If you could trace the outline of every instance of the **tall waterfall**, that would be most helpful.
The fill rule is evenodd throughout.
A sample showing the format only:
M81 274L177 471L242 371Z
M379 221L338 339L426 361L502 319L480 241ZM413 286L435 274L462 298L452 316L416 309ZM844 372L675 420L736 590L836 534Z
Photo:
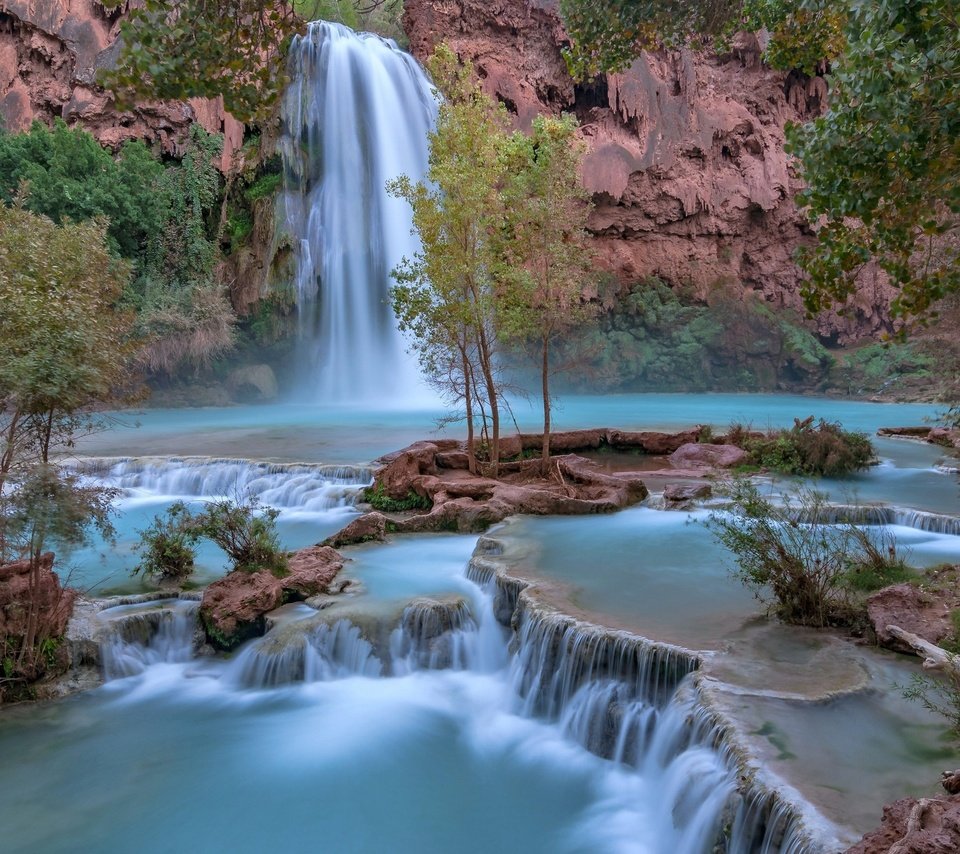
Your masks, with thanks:
M316 21L291 46L291 83L283 108L282 152L285 166L285 203L287 228L295 241L299 322L298 384L300 396L320 402L406 402L423 391L414 359L407 354L389 303L390 273L404 256L411 257L417 250L408 203L387 196L385 182L403 174L420 181L427 170L428 135L435 121L436 103L430 82L416 61L392 42L370 34L358 34L341 25Z

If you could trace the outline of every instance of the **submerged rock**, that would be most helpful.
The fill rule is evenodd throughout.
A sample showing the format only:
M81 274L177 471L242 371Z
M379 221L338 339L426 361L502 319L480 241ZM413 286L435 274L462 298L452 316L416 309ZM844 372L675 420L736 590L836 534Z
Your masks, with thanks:
M201 602L200 616L209 641L218 649L230 651L248 639L263 635L266 629L265 615L287 602L304 600L327 592L331 583L343 567L343 560L337 551L327 546L317 545L295 552L289 559L289 573L281 579L266 570L255 572L236 570L206 588Z
M696 500L708 498L712 495L712 487L708 483L696 482L692 483L670 483L665 486L663 495L665 503L670 507L675 507L679 505L686 505Z

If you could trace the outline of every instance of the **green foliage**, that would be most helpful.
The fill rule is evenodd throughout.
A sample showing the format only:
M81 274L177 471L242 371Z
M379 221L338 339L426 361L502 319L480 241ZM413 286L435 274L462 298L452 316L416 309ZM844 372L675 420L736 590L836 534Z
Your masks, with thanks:
M355 30L373 32L385 37L392 38L402 45L407 41L402 24L403 0L293 0L294 9L304 20L320 20L333 21L345 24Z
M932 376L936 363L932 355L920 351L917 346L909 342L892 341L870 344L839 356L830 376L831 383L850 394L876 393L884 391L908 378L912 380Z
M429 510L432 506L432 502L427 498L418 494L411 489L404 499L393 499L387 495L381 483L376 483L363 493L363 500L370 504L373 509L382 512L408 512L420 510Z
M856 525L835 522L825 494L803 487L795 499L787 497L780 505L761 495L756 485L745 479L737 479L727 491L731 502L729 509L712 513L707 524L716 539L731 552L736 562L734 574L762 600L772 596L774 610L784 622L817 627L847 623L854 617L850 597L851 590L863 591L881 578L898 577L905 569L895 550L891 553L882 539L878 544L870 532Z
M960 290L960 245L955 238L960 219L960 38L954 0L852 2L847 29L848 51L831 76L830 111L816 121L790 131L791 151L800 159L808 189L800 196L811 222L818 228L819 242L801 255L801 263L810 278L803 297L813 313L836 301L844 302L855 293L857 273L871 260L877 262L900 292L893 307L904 315L928 313L943 296Z
M772 389L783 385L816 386L825 378L834 359L813 335L786 316L773 313L754 301L740 302L718 297L709 305L694 302L655 278L634 284L626 295L617 299L614 308L574 332L565 348L574 345L588 352L589 364L580 374L588 379L590 388L629 391L657 389L701 391L719 389Z
M956 737L960 737L960 686L950 680L942 680L926 674L914 674L908 687L902 690L903 696L907 699L919 702L924 708L933 713L943 716L949 722L951 733Z
M817 74L825 65L841 56L846 48L845 26L847 22L846 3L829 0L806 0L802 2L790 2L786 0L744 0L740 19L735 23L739 28L754 32L765 28L771 35L763 57L772 67L783 70L797 69L809 75Z
M485 430L489 415L493 469L498 463L499 424L501 384L497 374L497 342L494 327L497 303L495 272L500 264L491 235L497 234L505 224L504 198L498 189L503 178L502 155L506 139L507 115L502 105L495 105L449 48L441 44L430 62L430 72L446 99L440 104L436 130L431 134L427 182L414 185L406 176L388 183L388 192L412 205L414 228L423 248L412 258L404 258L393 274L392 304L401 330L407 333L427 378L454 404L464 403L471 459L474 451L474 405L479 401Z
M587 79L600 73L622 71L636 59L642 50L683 44L720 49L728 46L732 35L739 30L754 32L765 28L771 35L765 58L775 67L785 69L796 68L812 74L821 62L835 59L844 49L845 6L823 0L707 0L693 4L682 0L561 0L560 7L572 44L564 53L571 74L578 79Z
M274 194L282 187L283 177L280 172L275 172L262 175L253 182L244 192L244 196L247 201L251 203L257 200Z
M5 350L0 365L0 413L20 409L26 415L54 412L73 413L92 404L107 402L128 379L132 350L129 339L132 317L116 308L129 276L129 265L112 257L107 250L106 224L101 220L58 226L47 218L19 208L0 207L0 339Z
M134 575L142 573L162 582L182 583L193 573L196 554L196 543L198 534L189 511L183 502L177 502L169 508L164 516L156 516L148 528L138 531L140 539L135 548L142 558L133 571Z
M871 442L864 433L843 430L840 424L821 419L815 426L812 416L802 421L796 418L793 428L769 432L761 437L745 437L743 447L749 453L752 464L786 474L804 476L840 477L866 468L873 464L875 453Z
M16 134L0 133L0 199L9 206L25 181L28 193L23 204L26 209L48 217L58 224L68 221L80 222L103 216L110 221L107 233L110 249L131 260L143 250L150 236L161 228L165 206L156 189L164 169L141 142L127 142L114 159L88 132L79 128L69 129L61 119L56 119L52 130L36 121L28 133Z
M213 162L222 149L222 137L208 134L197 125L192 125L189 143L180 164L164 171L158 186L164 214L162 224L149 241L141 273L134 286L134 304L138 310L137 330L148 342L141 355L142 363L153 373L170 374L183 367L202 368L234 346L235 315L215 271L218 255L216 216L219 210L221 177Z
M254 498L240 501L222 500L207 504L202 511L192 516L186 524L194 537L204 537L212 541L227 553L235 569L250 572L265 570L281 578L289 573L286 552L280 548L276 521L280 511L274 508L262 508Z
M145 0L129 11L121 26L121 49L115 68L101 72L98 81L116 94L121 107L152 100L184 100L194 97L215 98L222 95L226 109L243 122L265 122L273 111L286 81L284 56L290 38L301 23L290 0L263 3L259 0ZM107 8L119 6L123 0L105 0Z

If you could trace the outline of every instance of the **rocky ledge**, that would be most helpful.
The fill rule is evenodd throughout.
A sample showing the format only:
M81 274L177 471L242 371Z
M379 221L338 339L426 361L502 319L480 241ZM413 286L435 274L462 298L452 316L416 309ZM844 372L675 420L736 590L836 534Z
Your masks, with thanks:
M344 560L334 548L317 545L298 551L289 558L289 572L281 578L267 571L250 572L236 570L208 586L204 592L200 608L200 617L208 639L215 648L226 651L234 649L244 641L264 634L266 629L265 614L289 602L304 600L330 591L330 586L343 567Z

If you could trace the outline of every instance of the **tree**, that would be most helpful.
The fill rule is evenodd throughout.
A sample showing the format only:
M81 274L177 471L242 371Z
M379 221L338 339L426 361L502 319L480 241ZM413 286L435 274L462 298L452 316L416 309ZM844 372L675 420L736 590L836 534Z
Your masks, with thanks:
M810 278L803 295L809 311L816 312L855 293L857 272L874 260L899 290L893 309L904 315L921 315L931 310L939 299L960 289L960 29L953 0L852 2L847 32L850 47L831 77L830 111L810 124L791 130L792 152L800 159L807 188L800 197L818 234L818 243L802 254L801 263Z
M393 274L397 283L391 294L401 330L407 332L426 375L455 402L465 402L470 468L475 471L474 403L478 403L485 430L489 418L489 460L495 474L499 465L500 383L497 371L496 303L494 235L504 229L505 213L500 189L503 178L502 158L506 135L507 117L504 108L495 106L447 46L440 45L430 63L430 72L446 99L440 106L436 130L431 134L427 183L414 184L405 176L388 184L390 193L408 201L413 209L413 223L423 247L414 258L404 258Z
M560 118L536 117L530 135L516 132L506 147L506 181L503 192L506 224L496 248L501 258L497 322L501 333L513 341L534 342L540 368L543 409L542 463L546 475L550 457L551 399L550 389L551 347L565 332L588 319L592 307L582 299L582 286L590 261L586 230L590 196L579 182L579 169L585 147L575 139L577 124L572 115Z
M107 235L110 249L131 260L142 252L150 236L161 228L164 214L162 202L157 191L164 168L142 142L127 142L115 158L102 147L91 134L80 128L69 129L59 117L51 129L35 121L29 132L20 134L0 133L0 200L10 206L25 181L29 192L23 203L26 209L48 217L58 224L70 220L78 223L101 215L109 220Z
M116 308L130 272L130 265L113 257L107 249L107 226L103 220L61 225L17 206L0 208L0 335L4 348L0 366L0 562L26 558L30 563L26 630L17 655L18 669L29 672L39 652L41 558L48 541L67 547L83 542L90 525L108 533L107 509L111 492L86 487L57 466L55 454L71 446L78 429L90 425L93 408L130 397L132 389L129 372L133 350L130 315Z

